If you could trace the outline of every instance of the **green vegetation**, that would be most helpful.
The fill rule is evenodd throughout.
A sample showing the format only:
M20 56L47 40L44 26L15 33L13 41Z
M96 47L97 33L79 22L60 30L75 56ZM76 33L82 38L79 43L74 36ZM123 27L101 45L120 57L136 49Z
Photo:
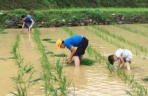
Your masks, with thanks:
M33 79L33 75L35 71L33 65L29 63L25 64L23 62L23 57L19 54L17 48L18 50L20 38L20 35L17 35L15 44L12 46L12 50L11 52L13 56L13 60L14 59L16 64L18 68L17 72L17 76L13 77L11 77L11 78L14 83L14 87L17 92L10 92L15 96L27 96L27 90L30 86L34 84L38 81L42 79L39 78L35 79Z
M112 25L120 28L121 28L121 29L129 31L129 32L138 34L144 36L148 36L147 32L144 32L136 30L124 25L119 25L115 24L117 25Z
M47 41L49 43L56 43L56 42L51 40L51 39L46 38L44 39L43 40L43 41Z
M147 53L148 51L148 49L145 47L144 47L141 45L134 42L129 41L122 37L118 35L112 33L108 30L105 29L98 26L92 26L93 28L99 30L99 32L100 32L107 35L112 37L120 41L121 42L123 42L133 46L139 50L139 51Z
M89 20L91 21L86 21L90 23L96 22L94 23L103 22L107 19L113 20L112 16L113 12L115 15L122 15L126 18L133 18L135 16L139 16L146 20L148 19L148 9L146 8L70 8L68 9L53 9L47 10L49 9L41 10L36 10L28 11L24 9L5 10L0 10L0 18L1 18L0 21L3 25L6 20L7 19L11 19L12 16L16 16L20 18L22 14L26 15L30 14L33 17L37 24L41 22L44 22L44 26L53 26L53 25L58 26L67 25L67 27L69 23L74 23L74 25L77 25L78 22L83 21Z
M148 76L147 76L142 80L147 81L148 81Z
M4 0L0 0L0 5L1 3L0 9L14 9L23 8L28 10L32 9L30 10L39 9L47 9L51 8L49 9L60 8L72 8L76 7L81 8L88 8L105 7L147 7L147 1L143 0L129 0L131 1L127 0L115 0L117 1L113 0L102 0L104 1L100 0L61 0L63 1L55 0L40 0L42 1L37 0L33 0L29 1L29 0L22 1L18 0L13 1L12 0L10 4L10 0L5 0L5 2L2 1Z
M64 73L63 70L63 64L60 63L60 60L58 60L57 59L56 64L50 64L46 55L48 53L53 55L53 53L51 52L47 52L46 54L45 49L39 37L39 29L37 28L35 28L34 37L34 41L37 43L38 49L40 52L42 56L41 56L40 60L42 68L42 79L44 83L43 82L44 86L43 84L44 90L44 92L46 96L66 96L68 88L70 85L70 80L68 80L68 79Z
M2 31L5 29L2 27L0 27L0 34L7 34L7 32Z
M123 70L120 70L120 68L116 68L118 69L115 71L111 64L110 64L106 58L107 57L102 56L99 52L95 51L97 52L91 52L91 54L96 54L94 53L99 54L101 55L98 55L98 58L105 58L103 59L102 59L105 63L106 64L108 69L111 73L115 73L116 71L117 76L121 78L121 80L122 80L130 86L136 94L138 96L147 96L148 92L147 94L147 87L142 84L139 83L134 77L134 75L130 75L126 74L127 73ZM99 32L97 32L98 33L102 33L101 31L104 30L103 32L105 34L108 35L110 34L108 30L105 31L106 30L102 29L99 30L98 26L97 28L93 26L91 26L95 29L97 29L98 27ZM95 32L93 33L97 35L98 36L100 36L104 41L106 39L106 41L109 41L106 37L105 39L103 35L100 35L96 34L97 33ZM132 94L130 92L126 91L126 95L127 93L129 96ZM91 50L96 50L91 47L90 51ZM89 30L87 27L86 30ZM115 36L112 37L114 38L117 36L113 37ZM114 44L113 42L112 44Z
M96 61L88 58L84 58L80 61L81 65L86 65L90 66L94 64L95 62Z

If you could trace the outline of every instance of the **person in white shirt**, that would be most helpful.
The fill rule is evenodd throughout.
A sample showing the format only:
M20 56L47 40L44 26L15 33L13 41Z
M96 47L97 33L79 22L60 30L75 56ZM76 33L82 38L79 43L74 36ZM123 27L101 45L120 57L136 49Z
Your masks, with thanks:
M120 68L123 68L125 63L128 71L129 69L130 71L130 65L132 58L132 54L133 56L132 52L126 49L120 49L116 50L114 54L108 56L108 61L113 65L115 61L119 60L119 64Z

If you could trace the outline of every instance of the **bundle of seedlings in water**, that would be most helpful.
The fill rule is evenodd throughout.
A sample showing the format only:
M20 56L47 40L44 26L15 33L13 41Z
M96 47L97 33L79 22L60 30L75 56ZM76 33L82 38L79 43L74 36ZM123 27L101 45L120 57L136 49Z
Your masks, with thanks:
M80 61L81 65L86 65L90 66L94 64L95 62L96 61L88 58L84 58Z
M144 81L148 81L148 76L144 77L146 78L143 78Z
M46 38L41 40L45 41L50 41L52 39Z
M53 39L46 38L41 40L46 41L49 43L57 43L54 41L51 40Z

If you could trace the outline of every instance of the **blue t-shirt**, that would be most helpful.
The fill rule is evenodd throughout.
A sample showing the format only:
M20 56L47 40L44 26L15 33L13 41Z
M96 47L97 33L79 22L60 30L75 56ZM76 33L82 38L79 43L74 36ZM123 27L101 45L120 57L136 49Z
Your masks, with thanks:
M73 36L64 40L65 47L66 46L69 50L73 45L74 47L78 47L78 46L82 40L83 36L79 35L75 36Z
M26 16L26 20L25 18L24 22L30 24L33 22L30 20L34 20L30 17L32 16Z

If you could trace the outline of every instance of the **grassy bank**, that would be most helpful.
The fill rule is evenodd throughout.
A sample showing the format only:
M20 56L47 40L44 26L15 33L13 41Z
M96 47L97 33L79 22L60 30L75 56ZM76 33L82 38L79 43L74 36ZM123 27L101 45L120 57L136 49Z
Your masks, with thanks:
M60 23L60 25L68 25L69 23L73 23L73 22L77 23L82 22L86 23L91 22L95 24L95 23L97 24L99 22L104 22L108 19L113 20L113 18L112 14L119 15L125 16L123 17L126 18L134 18L136 16L141 19L145 21L145 22L148 21L148 9L146 8L72 8L68 9L55 9L39 10L27 11L24 9L6 10L0 11L0 18L3 18L0 21L3 25L6 20L7 19L11 19L12 16L17 16L19 19L21 15L25 14L25 15L29 14L35 19L36 23L45 22L47 26L54 25L58 23ZM132 21L133 23L137 23L139 21Z

